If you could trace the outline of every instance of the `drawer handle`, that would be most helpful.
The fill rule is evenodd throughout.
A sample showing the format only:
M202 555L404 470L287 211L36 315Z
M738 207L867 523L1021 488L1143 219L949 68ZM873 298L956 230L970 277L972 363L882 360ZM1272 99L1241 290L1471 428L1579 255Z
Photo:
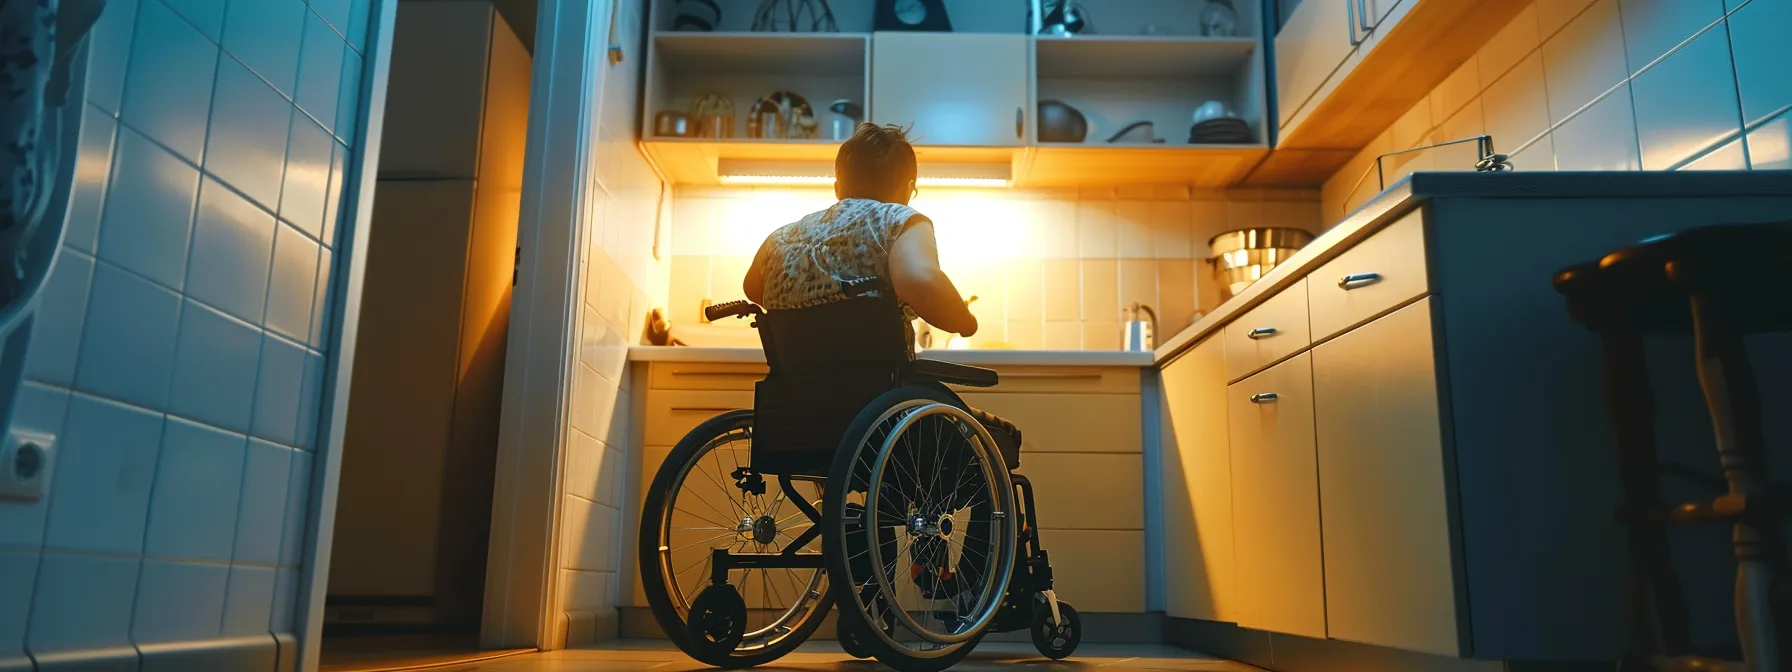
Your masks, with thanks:
M677 376L719 376L742 377L764 377L767 373L762 371L756 372L730 371L693 371L673 370L670 375Z
M1266 392L1252 395L1249 399L1251 403L1260 404L1274 403L1279 399L1279 394L1272 392Z
M669 410L673 412L697 412L720 413L729 412L740 409L729 407L673 407Z
M1266 327L1253 329L1247 334L1249 339L1258 340L1276 335L1278 332L1276 328Z
M1359 274L1352 274L1343 276L1338 282L1338 286L1345 290L1350 290L1370 285L1380 281L1383 277L1377 273L1361 273Z

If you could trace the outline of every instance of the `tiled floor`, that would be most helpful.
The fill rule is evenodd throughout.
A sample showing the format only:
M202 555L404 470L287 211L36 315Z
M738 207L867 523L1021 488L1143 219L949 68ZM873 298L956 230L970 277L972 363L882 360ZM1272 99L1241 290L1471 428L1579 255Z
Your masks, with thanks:
M1114 670L1151 670L1201 672L1262 672L1257 668L1229 661L1222 661L1172 647L1144 645L1085 645L1069 660L1053 662L1039 656L1029 644L986 642L953 670L1019 672L1033 670L1092 670L1099 667ZM711 669L690 659L664 642L624 642L610 643L597 648L565 650L511 657L480 663L437 669L452 672L629 672L652 670L656 672L688 672ZM858 672L883 672L889 670L874 661L858 661L846 655L832 642L812 642L773 664L756 670L806 670L842 669Z

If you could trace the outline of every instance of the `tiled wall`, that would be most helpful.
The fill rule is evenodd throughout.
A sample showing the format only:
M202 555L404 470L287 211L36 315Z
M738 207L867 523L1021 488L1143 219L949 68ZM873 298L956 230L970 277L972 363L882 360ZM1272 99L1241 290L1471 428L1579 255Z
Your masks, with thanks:
M1477 54L1325 184L1325 217L1331 224L1379 190L1373 176L1357 187L1357 181L1379 153L1486 133L1492 136L1498 151L1511 154L1516 170L1792 169L1792 54L1783 41L1792 24L1792 0L1534 0ZM1415 170L1467 170L1474 164L1472 148L1425 151L1390 173L1390 178Z
M93 34L86 117L64 253L50 280L28 354L27 381L15 423L60 437L50 497L30 504L0 501L0 668L34 659L40 670L91 669L99 660L153 666L167 651L233 649L232 669L273 668L276 632L290 643L329 328L327 305L345 165L352 149L370 1L361 0L110 0Z
M614 638L620 579L624 556L634 548L632 539L624 538L623 503L629 501L625 492L631 389L627 374L627 346L639 342L649 307L664 303L666 264L655 259L656 233L663 216L662 184L633 141L640 80L633 58L641 54L638 36L645 8L641 2L625 2L618 10L616 35L629 57L623 64L603 68L596 133L597 166L586 235L582 243L581 300L575 324L578 346L574 356L569 435L562 447L565 490L562 495L560 603L567 646ZM607 15L608 6L593 8L592 15Z
M1160 340L1188 325L1199 309L1211 309L1220 300L1206 263L1209 239L1220 232L1243 227L1288 226L1317 231L1320 225L1317 195L1311 191L1261 191L1201 192L1182 187L1134 187L1075 190L924 189L913 205L936 222L942 265L963 294L979 298L971 307L980 329L970 340L972 347L1071 350L1118 350L1122 345L1123 309L1137 301L1158 311ZM741 280L759 244L769 232L835 201L829 188L678 188L673 206L671 287L668 305L675 335L686 340L756 346L741 320L704 325L697 323L702 299L719 303L742 298Z

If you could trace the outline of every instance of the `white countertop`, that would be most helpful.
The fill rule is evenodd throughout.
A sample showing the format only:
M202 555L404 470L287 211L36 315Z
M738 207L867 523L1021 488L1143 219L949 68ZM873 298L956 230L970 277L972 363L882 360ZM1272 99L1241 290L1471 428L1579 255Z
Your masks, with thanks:
M1154 364L1153 352L1036 350L929 350L920 354L920 358L981 366L1077 366L1148 367ZM630 346L629 361L654 362L765 363L764 353L760 348L724 347Z

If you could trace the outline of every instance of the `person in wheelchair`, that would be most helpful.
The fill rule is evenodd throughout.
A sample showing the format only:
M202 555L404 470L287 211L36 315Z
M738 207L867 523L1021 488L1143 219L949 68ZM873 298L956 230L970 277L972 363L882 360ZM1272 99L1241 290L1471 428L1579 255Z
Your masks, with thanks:
M981 388L997 384L996 372L916 357L913 318L967 337L977 332L977 320L939 264L932 221L907 205L916 192L916 157L901 128L863 124L838 152L835 205L772 232L760 247L742 283L748 300L706 308L711 319L754 316L771 372L755 386L754 409L724 413L692 429L667 456L648 491L641 524L639 561L646 598L665 634L695 659L718 667L737 668L770 663L805 641L837 602L837 636L849 654L876 659L905 672L934 672L960 661L990 632L1029 630L1040 653L1057 660L1069 656L1081 638L1076 610L1055 598L1046 552L1039 548L1031 485L1018 473L1022 432L1011 423L968 406L946 383Z

